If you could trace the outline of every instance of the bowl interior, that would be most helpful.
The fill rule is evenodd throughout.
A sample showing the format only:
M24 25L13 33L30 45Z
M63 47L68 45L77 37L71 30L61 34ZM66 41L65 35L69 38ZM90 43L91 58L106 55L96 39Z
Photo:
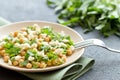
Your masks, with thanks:
M1 37L10 33L11 32L15 32L13 31L20 30L22 28L35 24L37 24L41 27L45 26L49 26L53 28L54 31L59 32L64 31L66 35L70 35L70 36L74 42L75 43L82 41L83 41L83 38L75 31L70 28L67 27L59 24L55 23L40 21L28 21L26 22L19 22L3 26L0 28L0 37ZM27 72L44 72L58 69L66 66L74 62L78 59L80 58L84 51L84 48L82 49L75 50L74 54L73 54L69 57L67 59L66 63L63 64L58 66L49 67L40 69L41 68L37 69L31 69L21 68L13 66L7 65L9 64L4 63L3 59L0 58L0 66L13 70Z

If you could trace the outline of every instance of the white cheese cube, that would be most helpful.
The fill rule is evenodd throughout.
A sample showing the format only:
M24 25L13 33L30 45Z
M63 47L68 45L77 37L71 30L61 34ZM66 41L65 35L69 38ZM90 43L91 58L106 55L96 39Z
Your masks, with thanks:
M38 55L44 57L45 56L44 51L43 49L42 51L38 52Z
M20 55L16 55L18 56L15 56L15 60L18 60L22 58Z
M42 34L40 35L44 38L46 38L47 34Z
M31 56L29 56L28 59L29 61L33 61L35 58Z
M8 61L8 65L12 65L12 61L9 59Z
M57 49L53 52L56 54L62 53L63 51L63 49L61 48Z

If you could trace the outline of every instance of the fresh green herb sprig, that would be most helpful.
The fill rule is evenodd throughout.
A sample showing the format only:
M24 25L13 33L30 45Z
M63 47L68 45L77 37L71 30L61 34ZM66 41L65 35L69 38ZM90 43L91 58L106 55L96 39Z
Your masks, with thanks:
M10 57L17 56L15 55L19 54L20 48L18 47L16 47L12 44L14 43L9 43L7 41L5 45L4 43L4 47L6 51L6 53L10 54Z
M59 12L58 18L58 22L64 25L72 26L79 25L83 28L85 32L89 32L93 30L97 30L100 31L101 34L105 37L107 37L114 34L120 37L120 0L47 0L47 2L48 6L53 7L55 7L55 11L58 12Z

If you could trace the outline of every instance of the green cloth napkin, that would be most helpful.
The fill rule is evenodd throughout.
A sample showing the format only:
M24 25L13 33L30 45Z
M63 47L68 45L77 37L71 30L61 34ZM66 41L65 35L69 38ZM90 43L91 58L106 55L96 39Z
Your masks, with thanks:
M90 70L93 65L95 61L95 60L90 58L84 57L82 57L79 59L74 63L68 66L67 67L52 71L46 72L35 73L31 73L19 72L22 74L34 80L75 80L85 73L89 70ZM0 18L0 26L7 24L11 23L10 22L2 18Z

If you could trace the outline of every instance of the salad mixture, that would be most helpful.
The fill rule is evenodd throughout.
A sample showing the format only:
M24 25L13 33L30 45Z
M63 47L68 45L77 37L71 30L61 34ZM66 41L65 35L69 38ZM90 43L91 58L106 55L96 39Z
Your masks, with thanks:
M26 68L30 69L31 68L44 68L50 66L55 66L60 65L66 62L67 56L68 56L72 55L74 50L74 46L73 42L70 37L70 36L67 35L62 31L59 33L52 30L54 29L48 26L45 26L41 27L36 24L32 25L34 26L29 26L18 31L12 32L4 38L0 40L0 55L2 59L3 57L4 62L8 63L10 65Z

